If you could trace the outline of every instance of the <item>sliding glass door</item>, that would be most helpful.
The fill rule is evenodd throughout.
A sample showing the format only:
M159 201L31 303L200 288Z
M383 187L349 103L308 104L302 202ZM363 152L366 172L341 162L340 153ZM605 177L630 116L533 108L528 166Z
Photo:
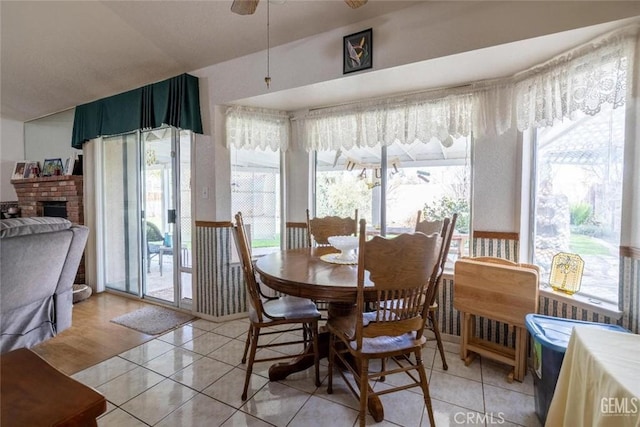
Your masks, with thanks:
M107 138L103 139L102 166L102 242L103 274L107 288L181 307L189 307L191 302L191 169L190 148L193 135L189 132L168 127Z
M146 131L142 133L142 217L145 227L146 238L145 277L144 295L150 297L173 303L177 300L174 276L175 267L174 254L178 237L176 233L176 203L174 155L175 157L174 133L169 127L156 130Z
M140 285L141 281L139 259L140 238L141 234L139 201L138 197L140 184L138 170L139 156L138 133L133 133L103 139L102 162L102 192L100 216L102 243L103 274L105 286L108 288L136 295L140 294Z

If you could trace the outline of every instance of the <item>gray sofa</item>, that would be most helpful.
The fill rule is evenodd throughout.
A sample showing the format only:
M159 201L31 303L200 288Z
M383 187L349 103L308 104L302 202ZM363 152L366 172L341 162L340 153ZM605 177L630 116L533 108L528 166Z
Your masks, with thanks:
M1 272L0 293L0 353L23 347L31 347L55 335L71 326L72 314L73 284L88 236L88 227L75 225L63 218L41 217L0 219L0 268Z

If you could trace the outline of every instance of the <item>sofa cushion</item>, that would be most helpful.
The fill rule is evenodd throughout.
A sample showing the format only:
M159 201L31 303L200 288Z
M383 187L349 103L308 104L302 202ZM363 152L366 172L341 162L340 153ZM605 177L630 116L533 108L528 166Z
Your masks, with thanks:
M72 224L68 219L53 217L28 217L26 218L20 218L4 219L0 220L0 238L7 238L33 234L46 233L69 229Z

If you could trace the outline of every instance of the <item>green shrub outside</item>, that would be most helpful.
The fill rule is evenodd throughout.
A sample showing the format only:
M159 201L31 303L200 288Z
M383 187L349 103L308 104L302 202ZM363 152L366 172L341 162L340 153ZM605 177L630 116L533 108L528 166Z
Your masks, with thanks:
M450 218L454 213L458 213L455 229L460 233L464 234L469 233L470 214L468 201L464 199L454 199L449 196L443 196L441 199L430 205L428 203L423 209L423 213L424 217L433 220L441 220L445 218Z
M589 204L585 203L580 203L570 206L570 224L579 226L584 224L588 222L592 219L592 208Z

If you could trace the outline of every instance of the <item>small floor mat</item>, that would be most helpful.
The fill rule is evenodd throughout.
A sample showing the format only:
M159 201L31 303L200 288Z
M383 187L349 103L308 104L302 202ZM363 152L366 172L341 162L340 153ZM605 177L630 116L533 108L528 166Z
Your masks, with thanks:
M195 318L193 315L179 312L174 310L156 306L148 306L117 317L112 319L111 322L122 325L127 327L149 335L156 335L170 330Z

